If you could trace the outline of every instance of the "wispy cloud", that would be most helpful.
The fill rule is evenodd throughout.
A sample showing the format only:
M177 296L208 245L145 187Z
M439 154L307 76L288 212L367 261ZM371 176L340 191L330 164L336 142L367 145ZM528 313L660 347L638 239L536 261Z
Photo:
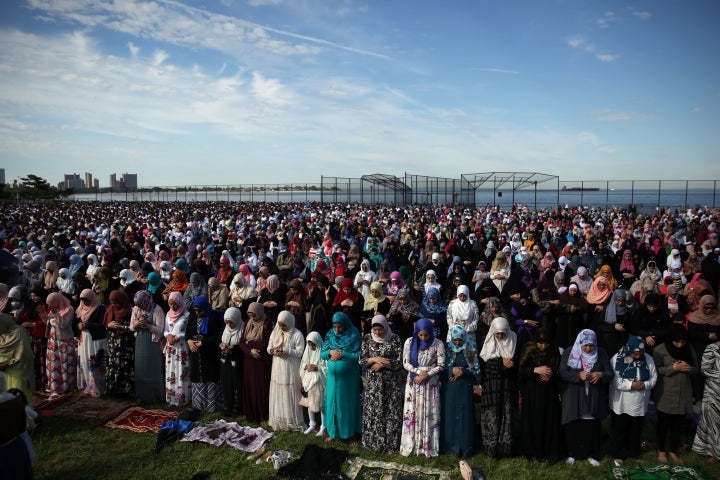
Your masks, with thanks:
M613 62L619 59L620 57L619 55L613 54L606 54L608 53L602 54L599 53L594 56L600 61L608 63Z
M603 109L595 112L591 112L591 116L595 121L606 122L621 122L642 121L646 121L656 119L655 115L625 111L616 111L609 109Z
M284 0L248 0L248 4L255 7L262 6L270 6L279 5Z
M621 55L606 53L596 53L598 49L596 45L587 42L583 36L579 35L576 35L565 39L567 45L575 49L579 49L585 52L593 54L596 59L606 63L613 62L619 59Z
M616 12L608 11L601 17L596 20L596 25L600 28L609 28L610 24L618 21L618 16L614 13Z
M150 3L137 0L127 0L123 2L98 2L90 0L67 1L63 0L28 0L29 7L50 16L62 18L87 27L100 27L148 39L163 41L178 46L216 50L240 58L260 52L286 56L317 56L326 48L389 60L387 55L342 44L324 39L259 24L243 19L215 13L171 0L158 0ZM256 4L273 4L267 1Z
M635 9L632 7L630 7L630 11L632 15L639 19L644 21L648 20L652 17L652 13L648 11L639 11Z
M519 71L507 69L495 68L477 68L476 71L492 73L511 74L516 75L520 73Z
M583 37L579 36L573 36L575 37L568 38L566 41L567 45L574 48L578 48L584 45L585 41Z
M691 113L699 113L703 110L699 107L694 107L691 109Z

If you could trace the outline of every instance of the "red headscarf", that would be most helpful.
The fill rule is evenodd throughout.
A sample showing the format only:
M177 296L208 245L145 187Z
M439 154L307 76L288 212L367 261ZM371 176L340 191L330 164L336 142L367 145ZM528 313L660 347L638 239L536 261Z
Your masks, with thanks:
M361 295L358 291L353 284L353 280L349 278L344 278L342 282L341 288L334 298L332 306L335 307L339 306L344 300L348 299L355 303L359 301L361 297ZM345 293L347 288L349 288L349 293Z

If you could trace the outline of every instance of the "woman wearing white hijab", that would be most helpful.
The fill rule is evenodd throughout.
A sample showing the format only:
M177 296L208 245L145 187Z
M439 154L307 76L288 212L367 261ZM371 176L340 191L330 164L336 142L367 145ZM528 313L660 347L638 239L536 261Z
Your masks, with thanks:
M267 350L269 354L273 356L270 386L269 419L268 425L275 430L305 431L306 427L304 423L302 408L299 404L301 393L300 362L305 348L305 340L302 334L295 326L295 316L288 311L284 310L278 314L276 325L271 334Z
M224 317L225 327L221 339L220 347L221 361L221 377L223 397L223 415L232 417L241 414L242 359L243 355L240 345L240 339L245 326L240 309L233 306L225 310Z
M60 292L64 294L69 297L75 294L76 285L70 274L69 269L65 268L61 268L58 273L58 277L56 281L56 285Z
M458 325L463 326L467 334L473 338L477 329L477 325L479 317L479 310L475 301L469 298L469 288L465 285L460 285L457 290L457 297L450 302L447 309L447 324L448 322L447 342L451 341L451 333L453 326Z
M364 259L361 263L361 267L355 277L354 282L355 287L358 289L365 299L371 295L371 285L377 278L376 273L370 269L370 263L368 259Z
M89 254L86 259L88 266L86 270L86 277L89 281L93 282L95 272L100 266L98 258L95 254Z
M437 273L433 270L427 270L425 276L425 282L423 286L423 298L425 297L431 288L435 288L439 291L442 291L442 286L437 280Z
M511 330L508 320L502 317L497 317L491 322L489 331L483 344L480 355L484 362L483 383L483 393L481 399L482 414L481 419L482 445L485 453L495 458L507 457L515 454L519 439L516 432L519 419L517 375L515 371L515 357L517 342L516 333Z

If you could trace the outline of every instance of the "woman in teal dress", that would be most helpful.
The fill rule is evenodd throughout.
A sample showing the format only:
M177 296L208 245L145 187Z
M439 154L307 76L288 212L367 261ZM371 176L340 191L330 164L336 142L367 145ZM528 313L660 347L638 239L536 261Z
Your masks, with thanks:
M352 439L361 432L360 372L359 359L362 339L358 330L352 323L348 315L343 312L338 312L333 315L332 322L332 328L327 334L321 353L321 358L327 361L328 370L327 374L325 412L325 419L328 435L327 442L337 439Z
M446 453L453 453L462 458L466 458L474 453L477 443L477 429L475 415L475 403L474 386L481 384L481 371L479 366L477 350L475 345L462 325L455 325L451 330L451 339L446 348L446 362L441 390L442 419L441 424L441 452Z

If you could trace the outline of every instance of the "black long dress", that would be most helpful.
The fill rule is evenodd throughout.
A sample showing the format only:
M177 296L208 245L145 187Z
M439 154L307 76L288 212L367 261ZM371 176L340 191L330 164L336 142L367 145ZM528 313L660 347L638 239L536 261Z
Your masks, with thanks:
M550 462L557 462L561 457L561 405L559 399L559 378L558 371L560 356L557 347L550 345L546 351L542 353L534 344L528 344L528 350L521 361L520 369L521 395L522 400L520 421L522 453L529 459L546 460ZM534 369L541 366L548 366L553 370L553 374L549 381L541 381L539 375L534 373Z
M516 455L518 436L518 399L517 368L504 368L503 359L498 357L487 360L481 366L483 374L483 394L481 398L481 422L482 446L485 453L493 458L501 458Z
M242 414L242 401L241 397L242 389L243 357L243 353L240 345L232 345L221 361L221 370L223 403L223 414L233 417Z
M203 344L195 352L189 351L190 363L190 379L193 387L192 400L193 407L210 412L214 411L219 407L218 403L220 399L220 383L221 379L219 341L221 333L221 328L224 324L219 314L215 310L210 310L207 328L207 333L203 334L199 332L198 318L193 310L190 315L186 331L186 340L199 340Z

